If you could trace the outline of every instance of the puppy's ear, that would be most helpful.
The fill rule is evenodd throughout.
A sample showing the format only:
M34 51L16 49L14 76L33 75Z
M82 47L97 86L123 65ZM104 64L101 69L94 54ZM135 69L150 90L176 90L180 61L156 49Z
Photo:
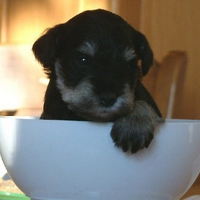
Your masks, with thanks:
M47 74L50 75L52 70L53 69L56 57L56 47L59 40L60 34L61 36L62 32L63 25L61 24L47 30L45 34L38 39L33 45L32 49L36 59L42 64Z
M135 46L139 61L140 59L141 61L141 63L143 76L147 74L150 68L153 63L153 53L147 40L145 36L139 32L137 32L137 36L135 42L136 46Z

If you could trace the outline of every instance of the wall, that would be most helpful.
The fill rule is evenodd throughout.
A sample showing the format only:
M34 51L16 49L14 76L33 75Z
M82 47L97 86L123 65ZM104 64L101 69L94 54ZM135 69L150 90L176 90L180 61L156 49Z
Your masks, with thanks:
M57 24L65 22L72 17L77 14L85 10L101 8L115 12L119 13L121 15L133 25L137 28L139 28L139 22L140 0L126 0L126 5L123 0L66 0L33 0L29 1L25 0L0 0L0 9L2 12L0 25L1 29L1 35L3 35L1 42L12 43L28 43L32 42L37 39L39 35L41 35L44 30Z
M32 54L31 49L31 45L0 45L0 92L1 96L0 101L0 110L11 110L24 109L22 110L28 109L37 110L42 107L44 93L46 88L46 86L40 82L40 78L44 76L42 68L35 60Z
M39 0L33 0L29 1L25 0L2 0L7 12L5 17L6 25L2 31L5 32L6 37L4 42L9 43L23 43L32 42L38 38L46 28L54 26L55 24L62 23L66 21L77 13L81 11L86 8L90 9L91 6L103 7L107 8L107 0L96 0L91 4L91 0L84 1L70 0ZM89 6L86 6L86 3L90 3Z
M200 71L200 61L199 57L200 51L200 11L200 1L196 0L163 0L161 1L157 0L145 1L147 0L142 0L141 9L141 25L140 29L146 35L149 40L154 52L157 59L161 59L166 52L172 50L185 50L188 54L188 63L184 85L184 87L179 89L183 91L183 102L181 106L181 111L178 116L179 118L183 118L200 119L200 94L199 90L200 86L200 77L199 79Z

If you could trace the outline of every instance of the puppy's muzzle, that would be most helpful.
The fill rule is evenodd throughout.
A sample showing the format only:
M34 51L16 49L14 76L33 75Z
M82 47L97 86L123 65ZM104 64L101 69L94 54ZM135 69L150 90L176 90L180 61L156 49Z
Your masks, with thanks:
M100 104L105 107L108 107L113 106L117 99L117 95L116 95L112 93L104 93L99 95Z

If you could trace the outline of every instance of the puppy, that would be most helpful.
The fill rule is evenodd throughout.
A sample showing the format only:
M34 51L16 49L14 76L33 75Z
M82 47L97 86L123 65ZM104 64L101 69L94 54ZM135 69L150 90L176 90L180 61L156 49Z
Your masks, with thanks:
M43 112L40 119L82 120L86 120L104 122L114 122L111 132L111 136L116 146L121 147L124 152L130 151L134 153L141 149L148 147L153 137L155 128L162 122L161 114L154 101L141 82L141 77L147 74L153 62L153 53L144 35L137 31L126 22L119 16L104 10L98 9L99 10L86 11L74 17L65 23L57 25L49 30L34 43L33 50L36 59L43 65L44 69L50 80L46 92ZM141 66L138 65L140 60Z

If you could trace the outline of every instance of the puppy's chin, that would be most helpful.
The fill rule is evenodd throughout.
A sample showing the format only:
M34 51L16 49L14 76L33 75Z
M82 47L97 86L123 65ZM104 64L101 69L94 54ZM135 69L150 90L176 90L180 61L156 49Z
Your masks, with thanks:
M68 107L73 111L79 116L85 119L90 121L107 122L112 122L114 121L121 116L122 116L130 112L128 108L127 107L126 112L124 109L120 109L121 112L117 112L112 110L113 109L106 109L99 107L100 108L95 107L97 108L93 107L92 110L90 106L90 108L87 108L91 110L88 111L86 107L85 109L78 107L77 107L73 105Z
M68 108L79 116L87 120L96 121L113 121L121 116L126 115L132 111L133 107L133 97L134 99L133 93L130 88L128 84L124 86L124 90L122 94L118 97L117 97L116 101L113 105L108 107L101 105L98 94L95 93L93 89L94 89L92 85L88 79L82 81L75 87L69 87L64 84L64 78L63 80L61 76L57 79L57 86L61 94L62 98L63 101L67 104Z
M68 108L73 111L78 115L81 117L82 117L87 120L94 121L99 121L106 122L113 121L120 117L121 116L126 115L131 112L132 108L132 106L126 102L124 101L122 97L120 97L114 105L109 107L104 107L102 106L97 102L95 97L93 98L88 98L86 103L84 96L83 98L82 96L80 99L80 102L74 103L72 100L71 103L68 103Z

